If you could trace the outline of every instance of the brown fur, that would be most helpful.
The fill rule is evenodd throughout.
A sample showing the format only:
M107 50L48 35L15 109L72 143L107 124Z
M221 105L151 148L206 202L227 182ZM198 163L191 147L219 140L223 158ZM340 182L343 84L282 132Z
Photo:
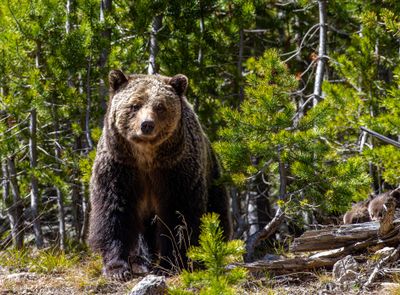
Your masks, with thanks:
M181 74L172 77L137 75L127 76L120 71L112 71L109 76L110 86L110 101L104 124L103 134L99 142L91 180L91 208L89 242L93 249L102 252L105 275L121 280L129 279L134 271L129 262L131 256L139 253L139 241L142 237L155 263L159 256L161 268L185 267L186 244L196 244L199 236L200 217L207 212L215 212L219 214L226 238L231 236L231 224L229 212L229 204L226 189L216 181L220 178L220 167L210 144L191 106L184 95L187 87L187 78ZM184 217L190 235L184 243L176 246L173 242L178 240L175 230L182 224L178 212Z
M397 189L392 191L390 191L386 192L379 195L374 198L370 203L368 207L368 210L371 220L377 221L381 220L384 214L386 209L385 204L390 200L388 199L393 199L396 204L396 207L398 207L400 203L399 204L400 198L400 188Z
M354 204L352 206L351 210L347 211L344 216L343 219L343 223L346 224L350 224L361 223L370 221L370 217L368 212L368 208L369 200L365 200L367 201L361 201Z

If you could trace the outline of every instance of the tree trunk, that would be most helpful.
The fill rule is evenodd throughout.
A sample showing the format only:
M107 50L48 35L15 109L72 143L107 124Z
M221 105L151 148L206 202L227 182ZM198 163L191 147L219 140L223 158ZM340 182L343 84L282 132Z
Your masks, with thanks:
M251 236L259 230L258 214L257 199L258 195L257 194L252 188L252 186L250 186L246 194L247 202L247 214L248 222L249 226L247 236Z
M158 44L157 35L162 26L162 15L156 15L153 19L150 35L150 53L148 65L148 73L149 75L153 75L157 73L158 72L157 68L156 59L158 51Z
M91 87L90 83L91 75L91 60L89 56L87 67L86 89L86 102L85 123L85 127L84 125L85 134L87 145L87 153L92 150L93 150L93 143L90 132L90 121L91 101Z
M80 176L78 167L74 167L72 171L72 178L70 182L71 183L70 187L71 195L71 208L72 222L73 228L75 232L74 238L79 244L81 234L82 226L82 203L81 199L83 192L80 191L81 188L79 180ZM75 136L75 143L73 148L75 153L79 153L79 151L83 151L82 136ZM83 155L87 155L84 152Z
M200 66L202 65L203 61L203 55L202 44L204 36L204 28L205 24L204 23L203 8L202 1L199 1L200 11L200 21L199 25L200 29L200 36L201 42L199 48L197 61Z
M326 60L326 49L327 27L327 0L318 0L319 12L320 27L319 38L319 43L318 60L315 80L313 96L313 107L322 99L322 85L324 77L325 66Z
M81 222L81 202L80 187L76 181L75 179L74 179L71 185L71 207L72 221L73 227L75 231L75 238L78 243L80 241L82 225ZM76 176L76 170L73 175Z
M246 242L246 250L245 261L248 262L253 261L254 257L255 248L259 242L268 238L273 234L274 234L279 227L283 222L285 219L285 215L283 211L279 208L276 212L275 217L264 227L260 230L256 232L249 237Z
M67 0L66 3L66 13L65 30L66 34L69 34L71 31L72 30L74 21L72 20L72 16L74 9L75 4L75 0Z
M231 191L232 203L232 211L236 229L233 236L234 239L240 239L245 231L247 230L248 226L248 224L243 216L241 208L242 208L241 203L240 197L240 193L238 192L236 187L232 187L230 191Z
M66 13L65 30L67 36L71 31L73 27L72 15L74 3L74 0L67 0L66 5ZM70 69L67 70L68 74L67 81L67 85L70 87L74 87L73 76Z
M65 216L63 196L61 190L58 186L55 186L57 204L58 212L59 234L59 240L60 238L59 245L61 250L64 251L65 249L65 240L66 236L65 229ZM60 174L61 168L59 162L61 158L61 147L59 143L59 127L58 116L54 101L53 102L53 111L54 129L54 133L55 147L54 152L56 163L55 168L56 174Z
M59 239L60 237L59 245L61 250L64 251L65 249L65 242L66 238L65 227L65 214L63 196L61 190L57 187L56 186L57 203L58 211L59 231Z
M204 33L205 25L204 18L203 5L202 1L199 1L200 11L199 30L200 28L200 39L198 53L197 57L197 61L199 69L199 75L203 76L203 69L204 71L203 62L204 53L203 51ZM196 114L197 113L198 113L200 105L199 106L200 101L198 95L194 95L196 96L193 96L193 108Z
M82 199L82 207L83 217L81 233L80 239L81 243L84 243L87 237L89 228L89 218L90 208L90 204L87 191L87 187L83 182L82 184L82 189L81 187L82 196L81 201Z
M16 175L15 159L13 157L8 159L8 167L11 189L13 196L12 203L8 210L8 214L10 219L11 228L11 232L14 246L17 249L23 249L24 238L23 217L22 218L23 211L23 207L21 199L17 180Z
M305 63L301 56L302 42L302 36L299 30L300 26L300 19L297 13L294 17L294 27L297 28L294 39L295 41L297 54L296 55L296 70L298 74L301 72ZM299 75L298 79L300 80L300 86L301 92L300 90L298 94L298 98L296 98L297 112L293 119L293 127L297 127L301 119L304 115L304 93L305 87L307 83L302 76Z
M286 197L287 187L287 173L285 165L281 157L281 150L282 148L279 144L278 149L279 168L280 182L279 199L284 199L285 195Z
M10 213L9 209L12 205L12 201L10 199L10 188L9 175L8 170L7 161L5 161L1 163L2 173L2 177L3 197L3 203L8 214L11 230L13 226L14 225L10 222L15 219L10 215ZM7 243L3 243L3 240L1 246L5 245L6 248L8 245Z
M32 109L30 113L30 137L29 141L30 157L30 166L32 170L31 181L31 214L33 229L35 237L35 241L37 248L43 248L43 240L40 222L39 210L40 206L40 197L38 187L38 181L35 175L36 170L37 166L37 147L36 138L37 120L36 109Z
M100 72L102 77L106 77L108 70L108 59L110 51L111 43L111 29L106 23L106 15L111 14L112 4L112 0L100 0L100 21L106 28L101 32L101 36L103 48L100 54L99 63ZM108 90L105 83L104 79L100 77L99 86L99 98L101 106L104 112L106 111L107 107L106 98L108 94ZM100 121L100 127L103 123L102 117Z
M7 163L5 160L3 163L2 161L2 178L3 196L3 201L6 206L9 199L10 186L9 183L9 176L8 172Z

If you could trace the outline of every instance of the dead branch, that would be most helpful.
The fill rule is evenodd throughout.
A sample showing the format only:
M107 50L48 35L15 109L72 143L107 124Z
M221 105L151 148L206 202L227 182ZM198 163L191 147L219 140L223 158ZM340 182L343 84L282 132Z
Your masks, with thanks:
M247 239L246 246L246 250L245 261L247 262L252 261L254 254L254 250L257 245L260 241L264 240L271 236L283 222L285 217L285 213L279 208L276 213L273 219L263 228L252 235Z
M371 285L376 278L382 267L386 264L390 262L394 261L398 258L400 250L400 246L398 246L391 254L383 258L379 261L371 274L366 282L363 287L365 289L371 286Z
M387 137L381 134L364 127L360 127L361 130L368 133L377 138L383 141L399 148L400 148L400 142L398 142Z

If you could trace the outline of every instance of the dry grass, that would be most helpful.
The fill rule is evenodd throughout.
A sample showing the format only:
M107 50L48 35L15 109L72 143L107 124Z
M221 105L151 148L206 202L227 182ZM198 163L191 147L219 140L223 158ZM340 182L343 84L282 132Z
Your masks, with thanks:
M27 294L48 295L52 294L63 295L86 294L126 294L136 285L140 278L124 283L110 281L102 275L102 264L100 256L85 252L68 254L48 250L33 253L25 251L18 252L12 251L0 252L0 295L11 294ZM316 272L300 273L294 275L276 276L266 273L260 274L256 277L250 276L248 280L237 287L237 294L250 295L276 295L341 294L377 294L400 295L400 287L397 277L393 279L394 283L384 286L378 286L375 290L362 292L358 289L347 290L342 293L337 289L329 291L329 286L333 282L330 272L320 271ZM173 286L179 283L178 276L167 277L167 286Z
M381 294L396 295L400 295L400 284L396 283L393 283L385 287L386 292Z
M12 251L0 252L0 265L6 268L0 269L0 294L58 294L62 295L87 294L126 294L137 283L138 279L125 283L114 282L108 280L101 274L102 264L99 256L90 254L68 254L50 250L52 251L42 251L35 253L29 253L26 251Z

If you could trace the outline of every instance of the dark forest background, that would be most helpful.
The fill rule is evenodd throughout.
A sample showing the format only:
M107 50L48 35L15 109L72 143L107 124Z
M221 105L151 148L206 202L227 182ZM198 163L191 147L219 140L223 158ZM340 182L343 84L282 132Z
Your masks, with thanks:
M63 250L85 241L89 208L88 184L108 98L107 75L110 69L122 69L128 73L145 73L172 76L179 73L187 75L190 83L187 95L220 157L231 196L236 238L246 239L257 232L279 212L284 211L287 217L286 232L293 233L315 223L339 216L354 202L400 185L400 151L395 142L400 140L400 2L395 0L381 1L343 0L296 1L246 0L224 1L178 1L72 0L20 1L0 0L0 161L1 165L0 242L2 248L30 245L59 247ZM391 144L376 138L364 130L373 130L395 141Z

